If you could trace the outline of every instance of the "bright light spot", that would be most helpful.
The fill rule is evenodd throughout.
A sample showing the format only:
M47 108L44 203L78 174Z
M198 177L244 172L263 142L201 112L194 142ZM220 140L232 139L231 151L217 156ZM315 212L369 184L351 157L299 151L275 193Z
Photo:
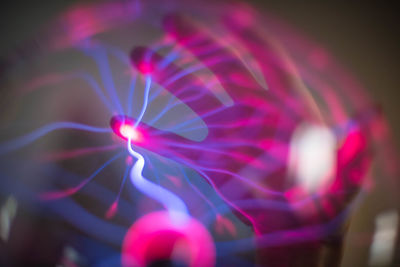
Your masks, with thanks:
M336 158L336 138L329 128L315 125L301 125L296 131L291 141L289 165L289 171L291 176L296 178L297 180L307 192L314 192L326 186L332 179L335 172Z
M122 124L119 130L121 134L123 137L128 139L129 138L133 141L137 141L140 139L140 135L138 131L131 125L127 124Z
M169 212L162 211L147 214L137 220L128 230L124 238L122 249L121 257L122 266L126 267L134 266L141 267L148 266L156 260L169 260L183 263L187 266L201 266L208 267L215 266L215 246L212 238L207 229L198 221L190 216L185 224L176 224L171 218Z
M389 266L393 258L394 254L395 244L397 236L397 232L399 220L399 215L397 211L393 210L393 211L384 212L377 217L375 221L375 227L376 229L373 238L372 244L370 249L370 253L369 264L372 265L385 266Z
M10 196L5 203L1 208L0 213L0 237L3 241L7 241L8 239L11 226L13 220L16 214L17 210L17 205L18 207L17 201L14 197Z

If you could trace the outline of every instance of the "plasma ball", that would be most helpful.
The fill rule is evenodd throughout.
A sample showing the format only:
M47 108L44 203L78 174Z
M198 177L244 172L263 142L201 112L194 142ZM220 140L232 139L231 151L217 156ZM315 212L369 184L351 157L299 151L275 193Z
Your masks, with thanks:
M131 139L134 142L138 142L142 141L143 137L141 133L135 126L135 120L125 115L116 115L111 118L110 122L110 126L115 134L125 140Z

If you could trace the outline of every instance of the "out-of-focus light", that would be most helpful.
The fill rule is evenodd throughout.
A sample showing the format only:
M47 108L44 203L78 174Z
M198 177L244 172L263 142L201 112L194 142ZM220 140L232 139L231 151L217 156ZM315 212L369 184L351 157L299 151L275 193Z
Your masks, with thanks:
M60 263L56 266L68 266L73 267L78 266L82 266L82 265L85 261L85 259L80 255L76 249L70 246L66 246L63 251L63 255L61 258Z
M289 170L291 176L293 176L306 192L314 192L327 185L333 176L335 171L336 159L336 138L329 128L315 125L301 125L295 132L292 139L290 147Z
M146 215L139 219L131 226L126 235L124 240L122 252L122 265L125 267L135 266L139 267L144 266L148 266L152 263L161 260L169 260L173 262L180 262L192 267L210 267L215 265L215 247L211 236L205 227L195 219L191 217L183 223L178 224L172 220L169 212L155 212Z
M18 205L16 200L14 197L10 196L2 207L0 211L0 237L3 241L7 241L9 236L11 225L16 213Z
M382 213L378 215L375 221L375 232L373 238L372 244L370 248L369 264L373 266L388 266L391 264L394 254L395 244L397 236L398 227L399 221L399 213L395 210Z

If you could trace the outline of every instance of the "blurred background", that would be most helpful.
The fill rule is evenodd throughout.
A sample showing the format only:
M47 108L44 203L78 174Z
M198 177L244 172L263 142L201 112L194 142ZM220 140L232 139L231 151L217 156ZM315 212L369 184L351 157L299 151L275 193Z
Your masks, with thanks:
M253 0L254 4L269 13L279 18L310 39L318 43L328 51L359 80L373 98L382 108L388 120L393 132L393 137L397 151L400 146L400 87L400 32L398 15L400 11L395 2L380 1L370 2L350 3L345 1L274 1ZM0 59L6 57L10 52L18 48L24 40L31 38L35 32L68 7L80 1L45 0L47 1L14 1L2 4L0 11ZM354 214L346 240L342 266L368 266L369 247L365 245L373 239L377 216L388 211L399 210L400 206L388 192L392 191L387 183L380 181L378 176L376 180L376 189L364 199L356 213ZM394 266L400 266L400 239L397 235L397 246L395 254Z
M330 1L319 2L315 1L303 1L299 3L292 1L273 1L251 0L255 5L278 17L324 47L334 55L340 63L350 69L375 99L377 103L381 104L396 137L400 137L400 124L398 99L400 95L398 88L400 80L399 70L400 66L400 34L398 14L399 9L395 1L391 1L383 3L378 2L354 3ZM3 5L0 11L0 31L2 38L0 45L0 55L6 55L10 51L21 45L21 42L27 39L52 19L74 3L89 2L94 1L61 1L50 1L46 0L39 3L15 1ZM399 138L394 138L398 148L400 144Z

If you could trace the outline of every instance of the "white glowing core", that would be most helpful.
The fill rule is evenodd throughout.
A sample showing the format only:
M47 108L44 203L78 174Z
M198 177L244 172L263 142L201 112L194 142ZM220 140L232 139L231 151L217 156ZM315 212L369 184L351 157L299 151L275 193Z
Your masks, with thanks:
M140 135L139 132L131 125L125 124L121 126L119 130L122 136L133 141L135 141L139 139Z
M336 138L329 128L315 125L301 125L296 131L291 141L289 165L290 174L301 184L304 189L309 192L313 192L327 185L332 178L335 172L336 158Z

